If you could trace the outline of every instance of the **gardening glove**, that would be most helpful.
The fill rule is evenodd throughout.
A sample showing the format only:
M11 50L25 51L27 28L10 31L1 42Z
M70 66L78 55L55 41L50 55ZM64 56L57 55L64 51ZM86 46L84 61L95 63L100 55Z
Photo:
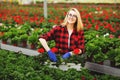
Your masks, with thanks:
M69 52L65 53L62 57L63 59L67 59L67 58L71 57L71 52Z
M50 49L48 52L48 55L51 61L56 62L57 60L55 53L53 53Z

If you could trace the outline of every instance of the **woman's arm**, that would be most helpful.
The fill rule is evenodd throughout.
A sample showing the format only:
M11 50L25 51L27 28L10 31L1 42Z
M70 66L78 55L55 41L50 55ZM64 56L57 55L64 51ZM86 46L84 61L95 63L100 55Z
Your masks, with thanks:
M48 52L50 49L48 45L46 40L44 38L40 38L39 40L46 51Z
M39 40L44 48L46 50L51 61L56 62L57 60L56 56L50 49L48 45L46 40L44 38L40 38Z
M79 35L80 39L79 37L78 43L78 47L81 51L81 53L84 53L85 51L85 46L84 48L85 44L84 33L84 31L81 31Z
M41 34L39 40L44 48L47 52L51 49L50 48L47 43L47 41L54 40L54 37L56 29L57 29L55 25L54 28L53 28L48 32L42 35Z

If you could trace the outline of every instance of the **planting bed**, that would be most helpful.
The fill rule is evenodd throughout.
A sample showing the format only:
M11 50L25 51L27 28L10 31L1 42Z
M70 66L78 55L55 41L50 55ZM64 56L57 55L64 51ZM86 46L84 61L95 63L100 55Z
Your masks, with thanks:
M120 23L119 25L120 19L120 5L118 4L48 4L49 8L48 9L48 19L43 18L43 13L42 4L36 5L23 5L12 4L8 5L8 3L4 4L0 4L0 56L1 54L0 63L0 72L0 79L3 80L7 80L10 78L18 79L23 80L30 79L28 78L34 79L34 76L36 76L35 80L41 79L44 80L48 80L45 78L48 74L47 78L51 80L60 80L58 79L65 80L75 80L73 79L80 80L112 80L120 80L120 27ZM69 7L74 7L78 9L81 13L82 18L84 26L85 42L85 52L83 55L70 57L68 60L61 60L61 57L57 56L58 58L58 62L56 63L51 62L48 57L47 54L41 45L38 39L40 35L45 33L49 31L52 27L52 26L57 24L58 26L62 21L67 11ZM100 75L94 74L94 77L85 70L94 71L92 72L102 73L102 75ZM48 46L49 45L51 49L54 48L55 44L54 41L48 42ZM10 53L23 53L21 54L12 54ZM35 46L29 46L34 43ZM111 62L114 62L114 65L111 65ZM39 64L45 64L44 66ZM81 69L83 69L84 67L85 71ZM35 59L31 59L31 57L33 58ZM32 65L29 64L32 63ZM112 77L115 76L115 78ZM46 66L48 67L43 67Z

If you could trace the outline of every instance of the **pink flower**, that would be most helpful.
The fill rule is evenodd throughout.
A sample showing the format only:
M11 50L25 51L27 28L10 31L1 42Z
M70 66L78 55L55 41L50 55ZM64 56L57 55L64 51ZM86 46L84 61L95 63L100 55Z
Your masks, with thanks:
M109 36L110 38L114 38L114 35L110 34Z

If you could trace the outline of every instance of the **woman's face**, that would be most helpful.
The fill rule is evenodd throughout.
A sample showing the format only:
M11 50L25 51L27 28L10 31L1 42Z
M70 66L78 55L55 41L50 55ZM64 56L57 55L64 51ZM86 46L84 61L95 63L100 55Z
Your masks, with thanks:
M75 11L71 10L68 14L68 20L67 20L69 24L74 24L75 23L77 19L77 15Z

